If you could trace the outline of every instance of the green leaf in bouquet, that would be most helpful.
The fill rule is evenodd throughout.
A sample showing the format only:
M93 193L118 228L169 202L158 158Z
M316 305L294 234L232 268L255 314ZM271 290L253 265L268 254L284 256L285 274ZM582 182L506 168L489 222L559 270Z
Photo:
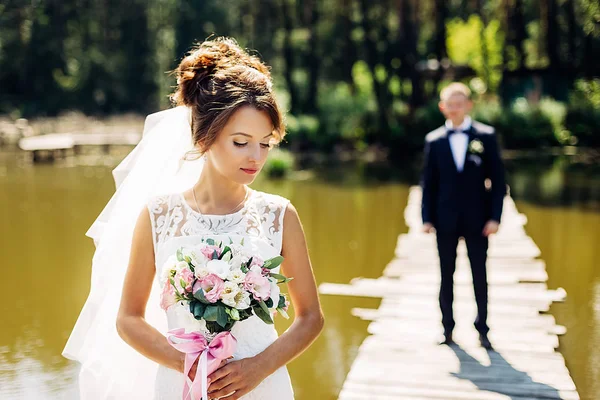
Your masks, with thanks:
M173 278L171 278L173 277L169 278L169 281L172 286L175 287L175 282Z
M218 254L216 250L215 249L212 255L212 260L218 260L219 258Z
M232 239L230 238L232 237L228 237L229 241L229 244L233 244L234 243Z
M217 322L221 327L225 328L229 320L229 319L228 315L226 311L226 307L222 304L217 305Z
M231 308L227 307L226 310L229 315L233 320L238 321L240 320L240 314L238 310L234 308Z
M244 238L242 238L240 243L242 247L243 245L244 247Z
M213 321L207 321L206 323L206 327L210 333L217 333L229 331L231 330L236 321L232 321L228 323L225 327L221 327L217 322Z
M196 300L193 300L190 304L190 310L192 314L193 314L195 319L199 320L202 319L207 305L200 302Z
M204 312L203 319L207 321L217 321L218 315L218 311L219 307L214 305L207 305L207 306Z
M283 262L284 258L281 256L279 256L275 257L264 262L263 268L269 269L273 269L279 266Z
M270 313L269 309L264 301L260 300L258 303L261 309L267 313L267 314L271 314Z
M282 308L277 308L277 310L285 319L289 319L289 316L286 311Z
M240 316L240 321L250 318L253 314L252 313L252 309L250 306L249 308L242 310L237 310Z
M195 299L196 299L202 303L207 304L211 304L206 298L202 289L200 287L200 289L196 291L193 295Z
M265 303L268 308L272 308L273 306L273 300L270 298L266 300Z
M182 248L178 248L180 249L177 249L176 256L178 261L184 261L183 255L182 252Z
M220 258L218 259L223 260L224 256L228 253L231 253L231 248L228 246L226 246L221 254Z
M206 242L207 244L212 246L216 244L215 243L214 239L210 238L206 240Z
M277 284L287 283L292 280L294 279L292 278L288 278L283 275L275 273L270 273L270 277L272 277L278 280Z
M260 305L252 307L255 314L256 315L264 322L268 324L273 324L273 321L270 314L267 308L266 312Z
M281 308L285 307L287 298L284 295L280 294L279 300L277 308Z

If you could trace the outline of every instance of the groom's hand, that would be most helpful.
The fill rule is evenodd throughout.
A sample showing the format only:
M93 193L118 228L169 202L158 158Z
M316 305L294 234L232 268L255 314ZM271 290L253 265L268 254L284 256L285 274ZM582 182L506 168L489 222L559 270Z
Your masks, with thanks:
M422 229L423 232L426 233L433 233L435 232L435 228L434 228L433 224L429 223L424 223Z
M499 224L496 220L491 220L486 223L486 224L482 232L483 236L488 237L492 234L493 234L497 233L499 228Z

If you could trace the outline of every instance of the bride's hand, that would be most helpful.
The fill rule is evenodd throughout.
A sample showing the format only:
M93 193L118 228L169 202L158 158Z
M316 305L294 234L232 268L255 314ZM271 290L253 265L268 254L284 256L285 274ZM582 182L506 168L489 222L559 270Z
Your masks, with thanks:
M230 362L226 365L218 369L209 376L210 383L208 388L209 398L214 399L222 398L228 400L234 400L238 399L252 390L266 378L263 373L264 369L259 364L255 358L246 358L239 360Z
M195 379L197 371L198 364L199 362L199 358L198 358L193 365L189 372L188 376L192 381ZM222 360L218 368L218 369L222 367L227 364L227 360ZM210 379L209 382L210 384Z

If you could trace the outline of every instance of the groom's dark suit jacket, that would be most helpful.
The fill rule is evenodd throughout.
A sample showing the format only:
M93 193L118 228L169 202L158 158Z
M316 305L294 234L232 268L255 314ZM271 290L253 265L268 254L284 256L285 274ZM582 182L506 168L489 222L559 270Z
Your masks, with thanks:
M493 127L472 120L471 128L467 132L469 139L463 170L459 172L455 164L448 136L447 128L443 126L431 132L426 136L424 169L421 183L423 191L422 208L422 218L424 223L432 223L438 232L466 234L481 232L486 222L491 219L500 222L504 197L506 190L503 165ZM481 142L484 151L477 152L471 144L473 140ZM485 183L488 178L491 182L491 188L487 189Z

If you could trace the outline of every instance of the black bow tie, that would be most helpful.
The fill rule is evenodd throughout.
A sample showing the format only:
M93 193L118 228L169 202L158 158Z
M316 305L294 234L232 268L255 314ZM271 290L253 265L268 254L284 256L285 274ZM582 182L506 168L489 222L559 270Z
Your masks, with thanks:
M467 134L468 132L468 130L463 130L447 129L447 132L448 136L449 136L456 133L463 133Z

